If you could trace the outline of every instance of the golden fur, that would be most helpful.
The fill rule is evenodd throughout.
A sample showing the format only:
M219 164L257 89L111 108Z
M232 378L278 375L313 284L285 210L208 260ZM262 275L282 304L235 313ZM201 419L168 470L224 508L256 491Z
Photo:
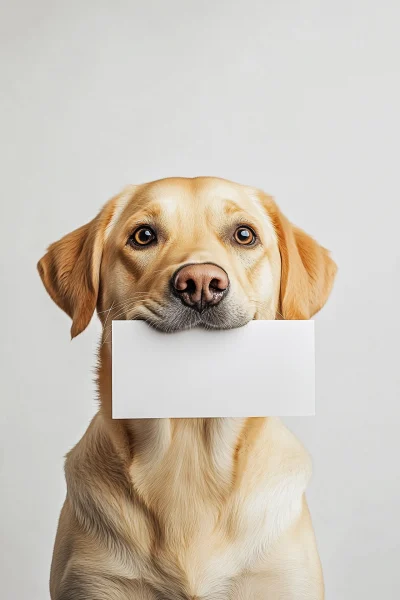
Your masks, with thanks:
M37 267L50 297L72 318L72 338L85 330L96 308L104 328L99 353L98 383L100 408L82 439L66 457L67 496L61 513L54 551L50 584L52 600L154 600L158 599L247 600L321 600L324 595L322 574L310 517L304 494L311 472L310 458L302 446L277 418L111 420L111 320L116 319L145 319L154 326L168 331L198 324L210 327L237 327L253 319L309 319L326 303L337 268L325 249L284 217L271 197L258 190L215 178L173 178L128 188L108 202L95 219L51 245ZM172 302L169 285L172 275L183 264L205 262L217 264L230 275L229 295L200 322L193 310ZM126 240L141 223L157 228L158 243L144 250L132 248ZM243 222L257 233L257 245L242 249L232 242L232 230ZM143 401L138 373L131 385L138 390L138 402Z

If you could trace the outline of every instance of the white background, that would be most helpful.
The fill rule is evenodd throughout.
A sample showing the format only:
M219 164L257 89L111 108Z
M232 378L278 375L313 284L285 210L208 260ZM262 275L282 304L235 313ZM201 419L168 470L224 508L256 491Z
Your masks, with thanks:
M1 307L1 534L2 538L1 595L6 600L42 600L48 597L47 581L57 518L64 497L63 454L78 441L95 409L93 375L98 323L70 344L68 319L48 298L34 269L47 244L93 217L103 203L128 182L137 183L169 175L217 175L263 188L274 195L287 216L332 250L340 268L332 299L317 318L317 417L286 420L312 453L316 471L308 494L325 573L328 600L394 600L400 596L399 561L399 333L399 141L400 137L399 32L400 6L398 2L365 0L185 1L83 1L17 0L3 3L0 21L1 65Z

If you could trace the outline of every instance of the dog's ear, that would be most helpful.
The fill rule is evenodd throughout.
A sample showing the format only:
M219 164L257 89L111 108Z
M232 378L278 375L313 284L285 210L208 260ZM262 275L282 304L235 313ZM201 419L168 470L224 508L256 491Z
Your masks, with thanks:
M118 198L116 197L109 201L95 219L61 238L60 240L50 245L47 252L38 263L37 267L45 288L55 303L72 318L71 338L76 337L87 327L93 315L97 303L99 287L100 269L106 228L112 217L114 210L114 206Z
M98 218L66 235L58 241L50 245L47 252L38 263L37 267L45 288L55 303L72 318L71 337L73 338L83 331L89 323L96 307L98 293L100 265L102 252L102 243Z
M316 242L313 238L300 229L291 224L279 209L271 198L266 199L268 212L271 218L278 237L278 241L281 258L280 317L286 320L300 320L309 319L323 307L329 297L337 270L337 266L331 257L329 251Z

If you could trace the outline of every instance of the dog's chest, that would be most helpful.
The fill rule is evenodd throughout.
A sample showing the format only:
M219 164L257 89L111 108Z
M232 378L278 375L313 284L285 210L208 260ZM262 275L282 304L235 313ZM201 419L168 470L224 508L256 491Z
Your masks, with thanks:
M139 494L157 517L159 529L152 542L152 566L149 572L149 579L158 579L160 572L167 577L190 596L205 597L219 593L223 594L234 578L246 569L251 569L300 512L302 496L308 475L307 469L277 469L274 460L254 454L253 463L247 459L240 461L228 443L205 447L201 440L196 439L188 428L180 430L179 445L170 444L167 450L150 461L137 461L132 466L131 475L134 486Z

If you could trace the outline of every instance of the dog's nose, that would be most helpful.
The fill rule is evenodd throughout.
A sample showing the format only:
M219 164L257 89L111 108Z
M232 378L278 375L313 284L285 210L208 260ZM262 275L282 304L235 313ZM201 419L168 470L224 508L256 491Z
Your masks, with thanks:
M227 293L229 282L228 274L221 268L211 263L202 263L200 264L191 264L184 266L173 276L172 283L174 292L182 301L186 305L200 312L211 306L217 305Z

